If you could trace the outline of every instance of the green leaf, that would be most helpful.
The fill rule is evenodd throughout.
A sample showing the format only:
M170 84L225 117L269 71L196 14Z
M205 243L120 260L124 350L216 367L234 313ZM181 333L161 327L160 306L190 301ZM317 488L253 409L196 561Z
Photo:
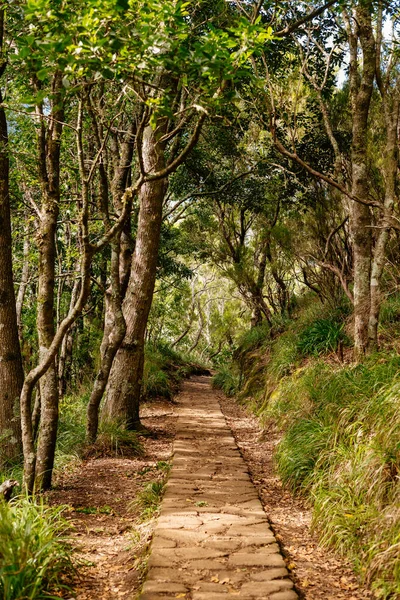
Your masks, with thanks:
M36 72L36 74L37 78L41 81L44 81L48 76L48 68L43 68Z

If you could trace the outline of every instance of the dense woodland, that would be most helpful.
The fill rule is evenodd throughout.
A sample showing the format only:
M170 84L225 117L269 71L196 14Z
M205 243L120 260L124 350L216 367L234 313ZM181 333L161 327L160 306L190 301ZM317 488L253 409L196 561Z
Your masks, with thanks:
M60 421L77 399L85 431L78 443L85 447L95 444L99 429L112 422L121 430L141 432L140 402L154 395L172 396L178 379L198 367L218 370L215 383L249 404L260 416L286 431L276 459L284 483L313 498L325 541L355 558L364 552L359 572L387 598L400 595L400 463L398 393L400 292L399 117L400 99L399 2L361 0L278 2L271 0L86 0L1 0L0 7L0 459L4 477L23 468L23 484L29 494L51 488ZM175 373L170 381L166 365Z

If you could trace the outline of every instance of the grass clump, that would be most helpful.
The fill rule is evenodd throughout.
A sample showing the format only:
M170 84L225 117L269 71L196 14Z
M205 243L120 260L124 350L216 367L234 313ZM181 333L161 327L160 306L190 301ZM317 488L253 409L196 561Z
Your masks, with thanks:
M141 515L144 520L151 518L158 512L164 491L165 484L164 481L154 481L147 484L144 489L139 493L136 501L141 510Z
M348 346L350 342L344 331L344 325L331 317L326 319L318 319L301 332L297 346L301 356L317 356L338 350L340 344Z
M69 554L70 550L66 539L67 523L62 517L63 507L54 508L45 506L41 501L20 497L9 503L0 502L0 597L4 600L30 600L52 597L51 593L58 593L65 585L66 575L72 571L72 565Z
M230 397L235 395L239 388L239 376L234 373L230 367L222 366L218 372L214 376L212 380L212 384L214 388L221 389L226 395Z
M136 455L141 456L144 452L143 445L140 439L140 432L130 431L125 428L125 424L117 421L104 421L100 423L98 435L95 443L86 449L86 454L98 456L113 456Z
M161 502L165 489L166 480L163 477L163 479L147 483L143 490L138 493L135 499L131 504L131 509L139 512L138 522L142 522L150 520L157 516L160 508Z

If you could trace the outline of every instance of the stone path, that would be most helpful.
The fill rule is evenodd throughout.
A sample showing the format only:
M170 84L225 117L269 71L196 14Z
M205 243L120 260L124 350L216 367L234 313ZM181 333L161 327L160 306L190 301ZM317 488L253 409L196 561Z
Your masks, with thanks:
M159 600L175 598L184 598L192 600L219 600L234 596L243 600L294 600L299 597L294 590L278 546L238 448L221 412L215 392L211 388L209 377L196 377L187 382L177 400L177 424L173 464L151 548L148 575L140 600Z

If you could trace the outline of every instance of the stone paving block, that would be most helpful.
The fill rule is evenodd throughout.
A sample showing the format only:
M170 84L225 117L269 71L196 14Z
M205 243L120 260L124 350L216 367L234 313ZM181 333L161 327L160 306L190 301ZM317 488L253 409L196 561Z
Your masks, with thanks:
M279 568L273 568L267 569L257 573L253 573L252 580L257 581L269 581L275 579L281 578L288 577L288 570L284 566Z
M243 596L238 592L234 594L230 593L223 592L219 593L211 592L204 592L198 591L200 592L194 592L192 596L193 600L226 600L227 597L232 598L240 598L240 600L253 600L253 598L249 596Z
M168 594L168 595L164 593L160 594L152 592L145 592L140 595L140 600L171 600L172 598L176 598L176 594L174 593Z
M228 561L230 565L241 566L252 566L269 567L284 566L284 562L282 556L276 552L272 554L258 554L242 553L244 554L237 553L230 556Z
M174 548L176 547L177 542L170 539L160 538L162 537L158 537L152 540L152 551L161 549Z
M276 592L291 590L293 587L293 582L288 579L283 580L275 580L267 582L254 582L246 583L241 587L241 591L250 595L254 595L256 597L261 598Z
M220 559L206 560L208 559L200 559L198 560L192 560L190 563L190 568L197 570L204 570L215 571L225 569L227 568L226 560Z
M187 586L178 583L162 582L156 582L149 580L151 581L146 581L143 587L143 593L186 593L189 591Z
M297 600L298 598L298 594L293 590L289 591L284 591L276 593L271 594L270 596L270 600Z
M245 600L294 600L298 598L269 524L251 480L245 463L228 428L207 378L194 378L185 384L183 393L178 397L178 419L176 439L174 445L175 457L152 544L148 575L140 600L160 600L180 597L195 600L218 600L235 597Z

